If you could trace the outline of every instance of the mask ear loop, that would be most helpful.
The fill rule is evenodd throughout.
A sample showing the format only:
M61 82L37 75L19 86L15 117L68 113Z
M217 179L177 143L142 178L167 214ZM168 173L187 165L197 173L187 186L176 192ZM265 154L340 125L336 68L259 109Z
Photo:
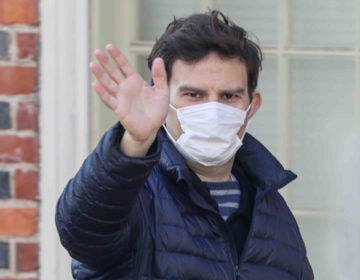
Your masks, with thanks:
M246 114L247 113L250 111L252 103L251 105L251 102L246 110Z
M164 122L162 126L163 127L165 131L171 142L175 145L176 143L176 141L168 130ZM169 102L169 107L174 110L175 110L176 114L177 113L177 109L171 104Z
M247 119L245 128L243 133L240 139L241 139L242 142L244 138L247 131L249 125L251 121L250 119ZM248 116L248 114L251 108L251 102L246 110L246 119Z
M177 112L177 108L176 108L170 103L169 102L169 107L175 111Z
M164 123L162 126L164 129L167 135L171 142L175 145L176 141L166 127L166 126Z

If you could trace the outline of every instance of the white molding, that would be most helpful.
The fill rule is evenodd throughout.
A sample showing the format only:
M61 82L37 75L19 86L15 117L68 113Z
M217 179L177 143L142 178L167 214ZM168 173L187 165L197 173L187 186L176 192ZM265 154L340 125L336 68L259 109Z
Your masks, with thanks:
M40 4L41 18L41 56L39 81L40 87L40 156L41 160L40 171L41 212L40 217L40 279L49 279L60 280L71 279L69 262L69 258L66 251L61 247L54 223L55 207L58 197L70 177L74 175L87 153L89 144L88 129L88 51L88 0L73 1L69 0L56 1L50 0L41 0Z

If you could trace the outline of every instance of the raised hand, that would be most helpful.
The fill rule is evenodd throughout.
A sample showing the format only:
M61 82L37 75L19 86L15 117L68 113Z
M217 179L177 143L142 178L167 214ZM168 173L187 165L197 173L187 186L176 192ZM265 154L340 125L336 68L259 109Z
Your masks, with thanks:
M122 53L113 45L107 45L106 48L110 55L113 61L101 50L96 50L94 54L100 64L93 62L90 65L90 69L98 81L93 83L93 87L101 99L115 114L125 129L125 133L120 147L128 156L144 156L154 140L157 132L165 120L169 106L169 95L167 83L167 78L163 60L160 58L155 59L152 66L152 77L154 82L154 86L150 86L133 68Z

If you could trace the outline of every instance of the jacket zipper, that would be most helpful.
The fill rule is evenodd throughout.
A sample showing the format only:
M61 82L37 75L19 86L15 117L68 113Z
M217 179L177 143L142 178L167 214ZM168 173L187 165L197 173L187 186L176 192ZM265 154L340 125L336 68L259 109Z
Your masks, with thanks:
M245 241L241 254L239 257L239 262L240 264L244 261L246 249L249 245L249 244L251 237L251 233L253 232L254 224L253 220L256 209L259 203L259 202L256 196L258 195L255 195L255 199L252 211L252 218L248 233L248 234Z
M240 270L238 265L235 265L234 269L235 271L235 278L236 280L240 279Z
M230 257L234 271L234 279L237 280L238 280L240 276L239 261L238 253L237 253L235 245L229 232L226 227L226 230L229 247L230 253Z
M223 218L221 216L218 211L217 211L211 207L206 207L205 209L214 215L217 219L221 220L220 225L221 223L222 230L225 234L225 235L227 242L228 249L229 251L231 264L234 270L234 279L236 280L240 279L239 258L238 254L236 250L236 247L233 240L231 235L227 227L227 225ZM215 205L217 205L216 201L211 197L210 197L214 202ZM193 201L197 201L194 197L193 199L192 197ZM204 208L203 205L202 208ZM196 204L199 206L197 203Z
M238 253L237 253L235 244L234 243L231 235L229 231L226 223L221 216L217 213L216 216L216 218L221 220L220 224L222 225L222 231L224 232L225 236L227 242L228 250L230 257L231 264L234 270L234 279L236 280L240 279L239 259Z

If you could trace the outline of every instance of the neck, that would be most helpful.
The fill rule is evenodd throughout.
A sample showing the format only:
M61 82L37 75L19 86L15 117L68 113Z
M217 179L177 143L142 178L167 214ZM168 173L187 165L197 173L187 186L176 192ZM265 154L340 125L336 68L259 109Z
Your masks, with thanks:
M220 166L214 166L208 167L188 162L189 167L193 170L202 181L207 182L220 182L231 181L231 172L233 164L234 159L231 160L225 164Z

